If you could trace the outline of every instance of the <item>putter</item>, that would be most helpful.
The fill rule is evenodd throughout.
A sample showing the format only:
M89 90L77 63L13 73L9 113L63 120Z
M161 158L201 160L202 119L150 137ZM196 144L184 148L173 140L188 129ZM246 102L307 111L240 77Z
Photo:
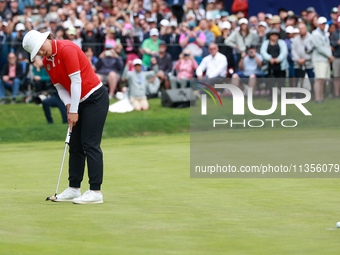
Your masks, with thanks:
M63 156L61 166L58 180L56 189L54 197L55 199L50 199L53 197L51 196L52 197L48 197L47 196L46 201L51 200L55 200L56 198L56 197L58 190L59 185L62 171L65 158L68 144L69 144L70 139L71 135L70 129L68 128L66 137L65 142L65 147Z

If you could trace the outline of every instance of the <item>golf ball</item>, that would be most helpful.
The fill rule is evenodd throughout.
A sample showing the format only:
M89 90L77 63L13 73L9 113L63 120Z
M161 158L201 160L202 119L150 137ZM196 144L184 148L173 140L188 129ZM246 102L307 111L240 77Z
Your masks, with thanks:
M336 225L337 228L340 228L340 222L337 222Z

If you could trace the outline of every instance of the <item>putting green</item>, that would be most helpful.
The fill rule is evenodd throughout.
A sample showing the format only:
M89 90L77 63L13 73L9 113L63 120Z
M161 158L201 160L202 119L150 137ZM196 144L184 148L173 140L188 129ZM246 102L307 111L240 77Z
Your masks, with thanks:
M340 220L339 179L198 179L190 178L190 156L189 147L190 135L184 134L103 140L102 147L104 152L105 168L103 189L104 205L75 205L68 203L45 202L45 198L54 194L64 147L63 142L41 142L17 144L0 144L1 162L0 192L1 196L0 231L0 254L166 254L308 254L338 254L340 230L325 230L335 227L336 222ZM318 136L320 131L308 131L310 136L315 138L315 149L324 138L339 139L335 131L322 130L323 136ZM233 132L233 141L251 139L261 139L261 132ZM67 187L67 164L65 164L59 191ZM297 138L293 136L284 142L294 144ZM279 136L279 131L266 131L274 137ZM88 188L86 176L82 191ZM272 138L273 143L278 141Z

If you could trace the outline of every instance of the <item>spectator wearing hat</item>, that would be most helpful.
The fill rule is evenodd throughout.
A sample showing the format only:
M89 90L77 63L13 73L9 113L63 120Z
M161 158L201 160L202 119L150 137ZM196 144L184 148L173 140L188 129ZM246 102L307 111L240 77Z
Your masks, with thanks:
M179 84L181 88L185 88L189 85L188 84L193 78L195 71L198 67L198 65L191 53L189 49L186 49L180 54L179 59L174 66L174 70L177 71L176 75L171 76L170 80L171 88L172 89L177 89L178 85Z
M334 61L332 62L334 81L334 93L336 98L339 98L340 86L340 33L337 29L337 31L333 32L330 40L330 43L334 50L333 51ZM338 21L340 21L340 17L339 16Z
M51 33L51 34L55 35L55 34L57 27L57 21L52 19L49 21L48 29Z
M129 89L129 95L130 101L135 110L139 111L142 110L149 110L149 105L147 100L146 93L150 78L154 77L158 71L158 66L155 58L152 58L152 62L154 66L152 71L142 71L142 60L138 59L129 62L125 67L122 75L127 81ZM134 66L134 71L128 71L129 67L132 63Z
M168 33L168 29L170 28L170 24L169 20L165 19L163 19L162 21L161 19L160 26L160 31L159 29L160 36L159 36L161 40L164 40L165 35Z
M228 64L228 69L232 69L235 70L235 62L233 54L233 48L224 44L225 39L230 35L231 25L228 21L224 21L220 26L221 32L222 30L222 35L216 38L216 43L219 47L219 52L225 56L226 56Z
M280 88L284 86L284 79L282 79L286 77L286 71L289 67L287 59L288 51L286 43L281 39L279 39L280 32L276 29L272 29L269 33L269 39L265 40L262 45L260 52L264 60L268 62L268 78L282 78L277 80L277 84ZM268 86L272 86L275 84L268 84ZM270 97L272 92L270 88Z
M261 20L258 24L258 27L256 32L258 36L254 40L252 44L253 45L257 46L256 47L257 52L260 52L262 44L266 39L266 31L268 27L268 24L266 22L262 21Z
M109 89L109 98L111 99L113 98L124 67L124 63L123 60L112 47L112 45L108 44L109 45L105 45L105 50L99 55L99 59L95 65L95 71L100 80L104 83L107 82Z
M159 46L159 54L155 57L158 68L157 76L161 82L161 86L163 85L165 89L170 89L169 74L172 70L172 59L171 55L167 52L167 46L165 41L160 41ZM150 69L153 69L153 65L151 62L150 67Z
M256 47L254 45L250 45L252 46L248 47L247 52L242 53L242 55L241 59L239 63L239 69L242 70L238 72L233 74L231 82L236 86L240 87L241 83L240 84L241 79L245 79L250 81L248 83L250 88L252 88L254 92L255 90L257 82L257 78L265 76L261 69L263 59L261 55L256 51Z
M179 41L180 46L184 49L189 49L192 54L197 62L198 63L202 62L203 51L203 47L206 43L206 39L205 35L201 31L197 31L195 30L196 26L196 22L192 20L188 22L188 27L185 32L181 34Z
M309 7L305 10L307 11L306 21L307 27L309 32L312 32L315 28L316 30L317 24L315 27L313 24L313 19L318 16L314 7Z
M133 17L133 25L134 31L136 34L140 42L142 42L144 38L144 30L142 24L143 22L147 28L147 25L145 19L142 19L138 16L140 16L138 13L135 13ZM140 15L142 16L144 15Z
M22 79L24 74L22 66L17 60L16 55L12 52L10 52L7 57L8 62L4 67L2 70L1 74L0 85L0 96L1 104L5 104L6 103L5 98L6 97L5 90L7 89L12 91L12 104L16 103L16 97L17 97L21 82L21 78Z
M287 37L287 36L286 32L282 29L281 24L281 20L280 16L276 15L274 15L270 21L269 23L271 28L271 29L275 29L279 31L279 39L285 40Z
M324 94L324 87L326 80L330 78L330 64L334 58L331 49L330 42L325 30L327 19L324 17L318 17L318 28L312 32L312 41L314 48L313 47L312 57L313 67L314 65L315 79L314 87L315 101L318 103L323 102Z
M116 44L116 39L115 37L116 31L115 27L111 26L112 27L108 27L107 30L105 38L105 45L111 45L111 48L114 48Z
M12 51L14 52L19 62L24 62L29 63L29 53L23 49L25 48L22 47L22 43L24 36L24 34L26 29L24 24L22 23L17 23L15 27L16 35L16 36L13 40L12 38L11 47ZM26 71L25 69L24 72Z
M307 72L309 79L313 79L314 75L312 59L312 55L311 53L313 48L312 41L312 35L308 32L307 27L305 23L302 22L298 25L300 34L295 37L292 41L291 50L292 55L292 59L294 62L295 76L301 80L304 78Z
M67 39L71 41L77 45L78 45L78 47L82 48L82 41L79 33L77 33L77 31L75 27L72 26L67 29L66 34Z
M230 21L231 27L231 33L236 32L239 30L238 21L238 19L236 15L230 15L228 18L229 23Z
M292 45L292 41L294 37L294 28L293 26L290 26L286 27L287 38L284 40L287 46L288 54L287 61L288 59L289 69L289 76L290 78L295 77L294 63L292 59L291 49Z
M171 55L173 63L172 64L172 65L176 64L173 62L176 62L179 58L179 56L182 51L181 47L179 45L180 31L178 25L176 21L171 21L169 25L170 27L170 29L168 29L168 33L163 37L167 45L168 45L167 52Z
M47 17L48 8L47 10L47 5L43 4L42 4L38 6L38 13L39 11L38 15L37 20L34 26L35 27L36 27L41 24L47 23L48 21L47 19L48 15Z
M236 51L235 57L237 61L236 60L236 65L238 65L238 63L241 57L242 52L245 52L247 47L251 45L253 41L257 39L257 34L253 33L250 33L250 31L248 25L248 20L245 18L243 18L239 20L240 30L231 34L230 36L226 38L224 42L226 45L231 47L235 49Z
M152 28L150 31L150 38L144 40L141 47L144 54L143 55L143 66L147 68L148 70L150 67L150 62L151 58L156 56L157 54L158 56L159 48L159 44L161 40L159 38L159 32L157 28Z
M203 59L196 70L196 74L199 81L206 84L211 85L225 82L226 78L228 65L227 60L227 59L224 55L219 52L219 48L217 44L212 42L209 46L209 50L210 54L204 58ZM204 71L206 73L204 77L203 75Z
M329 25L333 23L333 24L338 25L339 10L338 7L333 7L331 10L330 14L330 18L332 19L328 20L326 24Z
M7 0L0 0L0 17L4 20L10 20L12 17L12 13L8 7L7 6Z
M156 19L152 18L147 18L146 21L149 27L148 28L144 34L143 37L143 41L151 37L150 33L151 29L156 28L157 28L157 23Z
M132 24L128 23L125 23L122 36L121 38L121 42L124 48L125 54L126 52L127 58L126 63L135 59L139 58L138 55L138 49L140 42L138 37L134 31L133 28ZM133 65L131 65L130 68L132 68L128 71L132 71L133 69Z

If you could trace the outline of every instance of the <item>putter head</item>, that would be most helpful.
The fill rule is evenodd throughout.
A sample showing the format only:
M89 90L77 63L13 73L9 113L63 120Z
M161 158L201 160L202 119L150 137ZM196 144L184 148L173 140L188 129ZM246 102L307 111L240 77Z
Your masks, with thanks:
M47 201L51 200L52 201L56 200L56 196L50 196L52 197L47 197L46 200Z

